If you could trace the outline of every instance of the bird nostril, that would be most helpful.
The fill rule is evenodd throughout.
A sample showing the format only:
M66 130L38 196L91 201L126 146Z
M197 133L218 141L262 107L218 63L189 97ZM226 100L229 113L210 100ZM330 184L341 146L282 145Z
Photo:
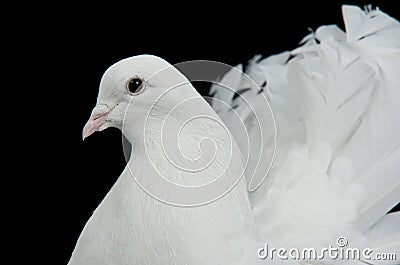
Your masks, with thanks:
M92 115L92 120L96 120L102 117L108 113L108 112L104 113L96 113Z
M94 121L99 119L107 115L113 109L111 108L110 108L106 105L98 105L93 111L90 119Z
M91 120L95 121L108 115L110 111L106 111L102 112L98 112L93 114L91 118Z

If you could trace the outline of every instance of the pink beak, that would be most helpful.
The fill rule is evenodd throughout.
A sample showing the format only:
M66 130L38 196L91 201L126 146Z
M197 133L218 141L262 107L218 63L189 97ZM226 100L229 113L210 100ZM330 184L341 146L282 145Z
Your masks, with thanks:
M83 140L91 135L95 132L101 130L101 126L107 121L108 116L112 109L105 105L97 105L93 110L91 115L85 126L84 126L82 134Z

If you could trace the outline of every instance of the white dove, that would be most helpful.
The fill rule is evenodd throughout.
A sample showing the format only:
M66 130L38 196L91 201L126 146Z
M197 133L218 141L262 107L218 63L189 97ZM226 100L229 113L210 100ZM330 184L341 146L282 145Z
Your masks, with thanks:
M333 260L326 257L320 260L259 259L260 249L266 245L284 249L323 248L335 244L338 237L346 238L350 246L394 253L400 258L400 217L399 213L385 214L400 200L400 144L400 119L397 115L400 98L400 77L397 72L400 67L400 27L398 22L379 11L368 10L364 12L354 7L344 6L344 14L347 34L332 26L322 27L305 39L305 45L292 52L271 57L261 61L257 58L250 63L245 74L239 74L235 69L222 78L221 83L235 89L238 95L216 86L212 88L213 96L235 108L229 110L213 101L213 109L202 99L183 74L159 57L145 55L128 58L113 65L105 73L102 79L97 104L83 131L83 138L112 126L120 129L133 147L127 166L113 187L86 224L68 264L332 264L399 264L399 260ZM265 97L269 101L274 112L277 129L277 148L274 162L266 180L255 192L248 193L249 178L255 171L255 179L263 179L266 169L258 170L255 161L261 156L250 154L247 168L243 156L247 147L236 132L238 125L232 123L232 115L239 114L251 138L250 146L260 146L263 153L271 154L275 150L270 140L271 134L258 134L256 114L265 109ZM260 128L270 133L274 128ZM255 83L248 83L248 75Z
M78 241L69 264L210 264L245 264L249 262L255 264L260 261L257 255L257 249L263 246L264 242L257 232L244 180L241 175L244 169L241 156L234 141L231 141L218 116L181 73L161 58L149 55L142 55L123 60L110 67L105 73L101 81L97 104L83 131L84 138L96 131L112 126L120 129L133 147L129 162L116 183L96 210L86 225ZM179 157L180 153L172 151L169 158L175 161L198 156L200 151L198 145L204 137L213 137L217 154L206 170L195 172L186 171L175 167L163 153L169 148L168 141L174 141L181 124L191 117L201 116L186 125L180 133L180 151L187 157ZM222 182L208 189L199 188L186 191L175 190L156 190L158 186L166 189L170 186L157 182L165 178L181 185L200 185L208 182L223 173L227 178L221 177ZM188 207L183 206L201 204L213 199L213 192L218 192L218 186L233 188L229 193L215 201L202 206ZM163 201L182 204L180 207ZM176 107L188 100L188 104ZM155 194L162 198L153 198Z

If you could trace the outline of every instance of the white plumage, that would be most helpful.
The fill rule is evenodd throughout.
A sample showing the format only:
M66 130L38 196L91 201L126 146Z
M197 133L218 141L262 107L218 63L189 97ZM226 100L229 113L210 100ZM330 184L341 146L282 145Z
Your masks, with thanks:
M398 70L400 66L400 27L398 22L378 10L362 10L351 6L343 6L346 29L346 34L335 26L323 26L305 38L303 46L295 50L262 60L257 57L250 63L246 73L259 83L268 83L264 93L270 103L276 119L277 129L277 155L266 183L252 195L252 203L259 229L265 237L277 241L280 246L301 248L309 246L322 247L329 245L339 236L345 236L356 245L371 246L376 244L369 236L378 227L382 228L379 223L386 213L400 201L400 148L400 118L398 111L400 96ZM394 214L390 214L390 219L398 221L395 229L393 220L387 229L396 235L389 238L384 235L378 239L383 246L400 251L400 218ZM250 91L245 92L241 95L255 107L263 100L254 88ZM232 105L240 104L241 98L236 96L236 102L232 102L233 94L222 95L214 88L214 96ZM238 77L233 77L238 81L232 86L239 90L244 86ZM216 110L225 121L231 112ZM233 78L227 75L221 82L232 83ZM267 151L273 147L263 146ZM250 126L249 131L258 129ZM289 54L295 56L289 60Z
M243 75L241 65L224 76L219 82L237 91L239 96L217 84L210 89L215 99L211 109L181 73L160 58L152 56L139 56L126 59L110 67L102 78L97 105L84 131L84 137L111 126L119 128L133 145L131 159L117 182L96 210L82 232L69 264L292 264L400 264L400 215L396 213L386 214L400 199L400 117L398 113L400 98L400 26L398 22L380 11L368 9L364 11L352 6L343 6L346 33L335 26L323 26L305 38L300 48L261 60L258 55L249 63ZM211 181L219 171L229 181L220 183L224 187L231 186L238 173L244 171L243 154L249 153L247 143L238 132L234 117L238 113L250 136L250 155L245 177L225 196L211 203L196 207L178 207L158 200L148 194L140 185L157 185L160 174L170 181L184 185L198 185ZM339 236L347 237L350 246L397 254L397 261L345 260L259 260L256 251L266 243L278 248L315 248L319 250L335 243ZM196 161L204 148L198 143L208 137L214 139L215 158L206 170L195 174L179 169L171 161ZM127 84L133 78L140 78L145 82L137 93L130 93ZM170 152L171 157L165 158L164 146L172 145L180 127L179 149ZM253 192L247 192L250 179L262 180L267 171L268 175L263 184ZM225 130L217 123L221 118L236 140L230 143ZM153 191L172 200L180 192ZM266 115L261 134L257 117L261 112ZM265 98L269 102L274 116L267 116ZM213 120L198 118L182 126L190 117L199 117L203 115ZM264 162L274 154L275 158L272 166ZM190 204L192 198L188 196L182 200ZM195 197L205 194L188 193ZM169 126L162 123L167 118ZM273 126L275 120L277 134ZM227 103L224 107L219 101Z

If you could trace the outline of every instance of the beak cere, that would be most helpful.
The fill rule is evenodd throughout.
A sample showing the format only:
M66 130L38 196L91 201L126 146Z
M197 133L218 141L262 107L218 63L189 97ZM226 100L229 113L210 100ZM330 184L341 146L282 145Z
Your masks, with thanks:
M83 140L91 135L95 132L100 130L100 128L107 120L108 116L112 109L105 105L97 105L93 110L91 115L85 126L84 126L82 134Z

